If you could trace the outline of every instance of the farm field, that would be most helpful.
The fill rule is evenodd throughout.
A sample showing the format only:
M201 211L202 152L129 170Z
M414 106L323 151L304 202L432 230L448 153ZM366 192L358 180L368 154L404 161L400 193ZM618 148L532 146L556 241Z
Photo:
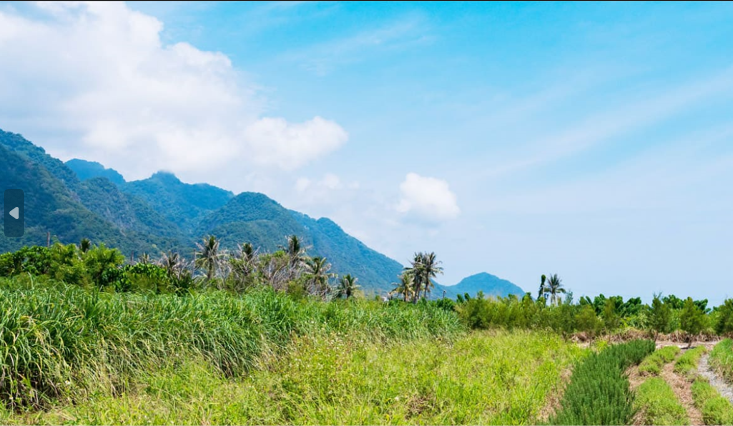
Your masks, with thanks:
M227 266L201 262L191 269L164 263L129 263L113 249L56 245L49 248L34 247L0 256L0 313L0 353L3 357L0 378L0 424L730 424L733 420L730 392L731 339L721 339L718 332L727 333L732 303L710 309L703 300L655 297L651 306L618 297L573 300L556 296L491 297L463 295L454 300L406 296L409 287L398 287L401 297L389 300L364 296L351 278L344 278L333 288L309 271L310 257L294 268L288 286L279 286L265 274L272 257L252 258L247 275L212 273ZM234 269L243 259L234 257L227 259ZM282 265L290 265L288 254L281 251ZM551 277L549 286L559 285L558 277Z

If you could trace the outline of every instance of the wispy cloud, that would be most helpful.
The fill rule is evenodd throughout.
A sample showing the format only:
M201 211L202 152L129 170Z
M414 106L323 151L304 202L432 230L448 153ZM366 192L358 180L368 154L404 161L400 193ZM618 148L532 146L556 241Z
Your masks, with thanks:
M303 49L286 53L281 57L284 61L297 63L303 68L319 76L324 76L330 73L339 66L362 61L367 56L376 52L393 51L399 51L432 42L433 38L429 33L427 21L419 15L409 15L385 25L356 33L352 35L312 45Z
M581 152L630 131L652 125L699 106L703 101L722 96L730 96L733 92L733 66L720 72L694 81L671 90L658 91L654 93L640 95L610 110L588 116L564 129L549 135L540 135L524 143L516 144L519 148L508 153L491 167L482 166L480 171L473 176L479 178L495 177L522 171L528 168L556 161Z

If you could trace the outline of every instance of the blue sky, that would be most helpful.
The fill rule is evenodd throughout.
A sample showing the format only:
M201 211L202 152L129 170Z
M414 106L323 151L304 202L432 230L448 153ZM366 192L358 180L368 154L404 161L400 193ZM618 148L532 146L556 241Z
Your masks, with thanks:
M404 263L415 250L434 250L445 264L444 283L453 283L470 274L487 271L535 292L540 274L558 273L576 296L600 293L650 297L653 292L688 294L718 302L733 294L730 274L733 234L733 4L727 3L558 3L131 3L107 6L0 4L0 35L0 82L0 128L21 133L63 158L82 157L119 169L129 179L143 178L159 168L171 170L187 181L207 181L234 191L262 191L287 206L315 216L328 216L372 247Z

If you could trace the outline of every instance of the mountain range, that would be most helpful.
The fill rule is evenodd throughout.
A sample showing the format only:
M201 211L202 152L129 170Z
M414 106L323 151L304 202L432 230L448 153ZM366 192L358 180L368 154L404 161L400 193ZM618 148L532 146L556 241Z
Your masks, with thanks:
M205 235L217 235L224 249L232 249L242 242L250 242L261 250L274 251L286 243L286 236L295 234L301 237L311 254L325 257L332 263L334 272L341 274L350 273L358 278L365 291L382 294L390 290L404 267L400 263L370 248L345 232L329 218L314 219L302 213L287 209L264 194L251 192L237 194L208 184L190 184L182 182L173 173L159 172L144 180L127 182L121 174L98 163L75 159L65 163L47 154L44 149L33 144L20 135L0 130L0 188L19 188L25 190L25 235L20 239L0 238L0 252L15 250L24 245L45 245L48 233L61 243L78 243L83 237L118 248L128 257L148 253L155 257L163 251L172 250L193 254L195 243ZM450 297L467 292L473 294L480 290L489 295L524 294L515 284L485 273L468 277L455 286L436 285L433 295Z

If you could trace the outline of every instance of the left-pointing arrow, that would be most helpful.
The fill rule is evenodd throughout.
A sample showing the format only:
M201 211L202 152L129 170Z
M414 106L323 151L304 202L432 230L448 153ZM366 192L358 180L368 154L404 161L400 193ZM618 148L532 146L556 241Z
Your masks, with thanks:
M10 216L15 219L19 219L19 208L17 207L13 209L9 212L9 214Z

